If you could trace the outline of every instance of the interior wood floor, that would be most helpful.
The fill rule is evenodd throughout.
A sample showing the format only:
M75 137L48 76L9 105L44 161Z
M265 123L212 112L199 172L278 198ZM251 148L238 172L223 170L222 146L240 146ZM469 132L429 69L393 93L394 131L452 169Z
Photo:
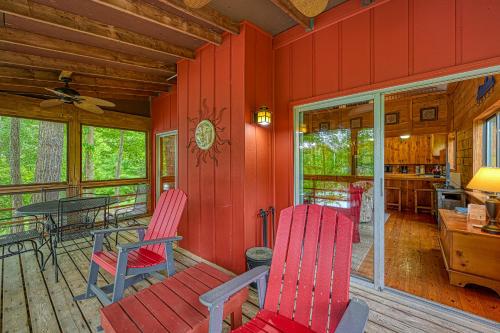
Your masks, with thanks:
M49 264L44 272L39 271L35 257L32 253L26 253L19 256L13 256L0 261L0 287L1 291L0 304L0 326L2 332L95 332L99 324L99 310L103 305L95 298L79 302L73 302L73 296L83 293L85 289L91 249L91 239L83 239L64 243L65 249L72 252L59 255L60 267L59 283L55 283L53 266ZM365 332L451 332L456 333L469 332L494 333L494 329L470 320L445 313L440 310L419 305L400 297L359 285L351 285L351 296L363 299L370 305L370 315ZM174 252L176 269L180 271L203 260L178 247ZM256 293L251 289L249 297L243 308L243 321L246 322L256 314L258 310ZM126 290L126 294L131 294L156 282L156 279L148 279ZM119 239L120 244L137 240L135 233L122 233ZM102 284L111 282L111 275L101 271L98 281ZM230 326L224 325L224 331L228 330ZM147 218L142 221L147 223Z
M487 288L478 286L457 287L450 284L438 241L438 228L431 215L427 214L417 214L405 212L390 211L390 217L385 226L385 285L429 300L430 300L499 322L500 322L500 297L493 291ZM357 273L362 276L373 277L373 248Z

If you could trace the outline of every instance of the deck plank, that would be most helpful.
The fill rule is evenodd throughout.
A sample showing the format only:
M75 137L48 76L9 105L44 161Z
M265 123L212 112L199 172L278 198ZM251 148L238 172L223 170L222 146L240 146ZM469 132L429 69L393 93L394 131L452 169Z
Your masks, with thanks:
M16 333L30 332L29 321L28 308L26 303L23 282L23 275L21 269L19 256L12 256L4 259L3 274L3 286L2 323L2 332L5 333L11 332Z
M22 264L24 279L24 286L27 298L31 322L31 329L35 332L60 332L60 330L56 314L42 274L38 266L34 253L30 252L21 255Z

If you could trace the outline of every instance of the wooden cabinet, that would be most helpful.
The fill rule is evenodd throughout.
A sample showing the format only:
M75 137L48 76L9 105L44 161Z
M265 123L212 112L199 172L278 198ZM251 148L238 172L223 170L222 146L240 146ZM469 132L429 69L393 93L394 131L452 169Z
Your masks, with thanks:
M426 164L439 163L432 155L432 135L420 135L418 136L412 136L409 138L404 140L398 137L385 138L384 151L385 149L385 164ZM440 164L444 164L444 162L439 161Z
M449 276L450 284L463 287L469 284L481 285L490 288L500 295L500 259L500 235L493 235L482 232L480 228L473 227L471 223L467 223L467 219L465 215L458 214L451 210L440 209L439 212L442 222L440 226L440 237L439 239L443 257Z

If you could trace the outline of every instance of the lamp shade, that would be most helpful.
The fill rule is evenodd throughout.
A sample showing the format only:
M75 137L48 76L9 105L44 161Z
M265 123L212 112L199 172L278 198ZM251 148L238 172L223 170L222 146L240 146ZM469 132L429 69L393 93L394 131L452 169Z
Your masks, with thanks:
M467 186L467 188L472 189L478 190L486 192L490 192L495 193L500 192L500 168L486 167L481 167L478 171L474 176Z

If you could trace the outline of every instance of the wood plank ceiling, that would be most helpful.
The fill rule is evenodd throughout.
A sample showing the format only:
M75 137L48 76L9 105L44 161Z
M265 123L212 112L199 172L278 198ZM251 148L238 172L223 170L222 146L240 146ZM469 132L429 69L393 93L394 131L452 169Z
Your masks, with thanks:
M309 19L290 9L288 1L280 0L213 0L210 4L199 9L189 8L180 0L0 0L0 91L44 98L54 98L45 88L54 88L64 85L60 80L61 71L71 72L70 86L84 95L107 99L115 102L117 111L149 116L149 98L167 90L175 83L176 63L179 59L192 59L195 55L195 50L206 42L218 45L222 42L222 33L239 34L239 21L246 19L258 25L274 35L298 23L304 26L309 26ZM337 5L346 0L331 0L328 7Z

